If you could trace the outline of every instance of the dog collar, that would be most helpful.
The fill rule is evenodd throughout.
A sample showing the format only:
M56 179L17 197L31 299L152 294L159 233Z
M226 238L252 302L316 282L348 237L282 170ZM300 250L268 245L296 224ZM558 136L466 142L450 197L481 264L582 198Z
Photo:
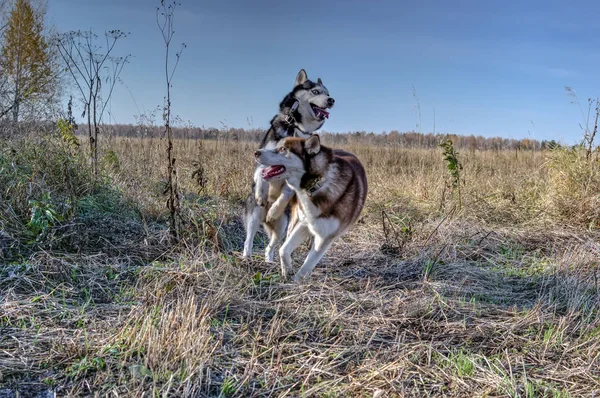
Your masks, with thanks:
M285 121L288 125L288 135L293 136L291 135L296 136L296 130L300 131L302 134L307 135L312 135L312 133L307 133L301 129L297 126L295 116L294 118L294 113L298 108L299 104L299 100L295 100L286 116Z
M285 121L289 124L293 126L294 125L296 120L295 119L293 115L293 114L297 109L299 105L299 101L297 100L296 99L290 108L290 109L286 117Z
M305 189L308 196L312 197L314 193L324 185L325 180L322 176L317 178L309 181L307 185L304 189Z

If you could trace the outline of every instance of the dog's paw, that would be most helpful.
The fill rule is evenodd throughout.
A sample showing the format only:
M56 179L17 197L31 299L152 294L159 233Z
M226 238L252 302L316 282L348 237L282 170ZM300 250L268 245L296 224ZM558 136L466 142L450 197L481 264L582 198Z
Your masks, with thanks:
M275 251L273 247L269 245L265 248L264 261L267 263L273 263L274 261L274 253Z
M289 270L285 268L282 268L282 270L281 277L283 281L287 282L291 281L291 279L293 272L292 270Z
M256 196L255 199L256 202L258 206L263 207L265 207L267 204L267 199L264 198L260 196Z
M267 213L265 221L270 224L270 223L274 223L279 218L275 211L273 211L273 206Z
M295 274L291 279L292 282L296 283L304 281L307 279L308 275L303 274L299 274L301 273L299 272Z

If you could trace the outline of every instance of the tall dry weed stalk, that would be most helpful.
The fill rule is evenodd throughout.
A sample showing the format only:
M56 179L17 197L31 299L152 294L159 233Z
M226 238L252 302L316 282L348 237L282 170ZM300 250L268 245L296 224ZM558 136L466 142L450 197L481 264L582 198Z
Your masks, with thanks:
M171 127L171 94L172 80L180 59L182 53L186 46L184 42L179 52L175 53L175 61L174 65L170 66L170 47L172 39L174 35L174 15L176 7L181 4L174 1L167 5L164 0L161 0L160 7L157 7L157 23L162 35L165 47L165 75L167 90L163 112L163 118L165 126L165 134L167 138L167 149L166 153L167 161L167 184L164 193L168 195L167 204L169 212L169 227L172 240L176 242L178 239L178 234L177 219L180 212L180 199L177 184L177 169L176 171L173 143L173 137Z
M600 103L599 98L595 100L590 100L590 107L595 104L595 119L593 128L588 137L588 144L586 150L586 157L590 160L592 153L594 140L596 135L598 131L598 123L600 116Z
M575 104L578 107L581 114L583 124L580 123L580 127L583 131L584 135L580 146L586 150L586 157L588 160L591 158L594 147L594 142L598 129L598 124L600 117L600 104L599 99L588 98L588 103L587 114L583 109L576 93L575 90L570 87L565 87L567 94L571 99L571 103ZM590 122L593 118L593 127L590 126Z

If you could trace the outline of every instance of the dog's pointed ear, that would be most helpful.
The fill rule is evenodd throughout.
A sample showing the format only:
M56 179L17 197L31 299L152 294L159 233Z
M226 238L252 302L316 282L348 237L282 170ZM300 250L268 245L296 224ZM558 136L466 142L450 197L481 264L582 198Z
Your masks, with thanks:
M320 142L320 137L315 134L305 141L305 150L306 150L308 154L310 154L314 155L320 152L321 147Z
M323 85L323 83L321 79L322 78L318 78L317 82L319 85Z
M301 85L307 80L308 80L306 71L303 69L301 69L298 73L295 80L295 84L294 87Z

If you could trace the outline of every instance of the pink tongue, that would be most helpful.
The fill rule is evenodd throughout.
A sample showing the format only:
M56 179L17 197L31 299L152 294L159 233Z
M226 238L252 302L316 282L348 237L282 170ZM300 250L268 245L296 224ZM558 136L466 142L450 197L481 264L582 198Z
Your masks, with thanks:
M328 112L324 110L319 108L318 110L319 114L320 117L321 113L324 117L328 119L329 117L329 112Z
M284 167L280 165L275 165L277 166L270 166L262 170L261 175L262 173L263 178L265 178L270 177L270 176L279 174L285 170L285 167Z

